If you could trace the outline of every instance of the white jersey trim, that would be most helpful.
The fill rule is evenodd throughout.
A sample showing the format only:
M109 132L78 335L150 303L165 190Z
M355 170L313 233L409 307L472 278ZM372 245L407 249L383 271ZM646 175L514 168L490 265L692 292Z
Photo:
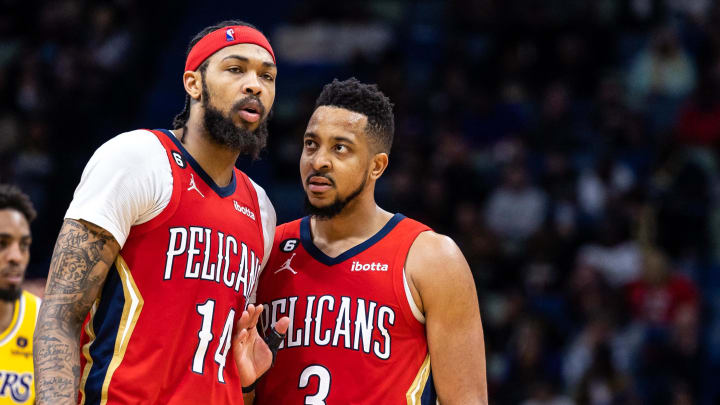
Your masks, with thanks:
M272 248L276 226L277 219L275 210L264 189L251 179L250 180L256 191L264 239L264 250L263 261L257 276L258 280L261 273L265 267L269 259ZM257 282L247 302L255 303L256 299Z
M99 147L87 163L70 205L65 215L66 219L85 220L103 228L112 234L122 249L130 232L131 227L147 222L159 215L169 204L173 189L173 179L172 170L164 147L155 134L146 130L136 130L118 135Z
M405 273L405 269L403 267L403 284L405 292L406 297L411 310L414 316L421 324L425 324L425 319L424 315L420 310L415 301L409 288Z

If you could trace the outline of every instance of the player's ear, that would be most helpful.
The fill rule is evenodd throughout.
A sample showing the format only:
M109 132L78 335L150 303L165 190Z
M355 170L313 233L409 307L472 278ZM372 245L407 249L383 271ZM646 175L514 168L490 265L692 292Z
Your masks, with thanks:
M370 175L373 180L377 180L383 174L387 167L389 163L389 157L387 153L383 152L380 152L375 154L372 160L372 164L370 172Z
M186 92L191 98L195 100L199 100L202 93L202 80L201 73L197 71L186 71L183 75L183 84Z

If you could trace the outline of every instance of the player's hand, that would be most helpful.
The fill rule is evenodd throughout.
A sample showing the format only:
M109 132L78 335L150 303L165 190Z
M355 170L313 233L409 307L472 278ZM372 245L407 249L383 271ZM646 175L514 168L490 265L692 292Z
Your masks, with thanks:
M262 304L256 307L251 304L247 308L242 314L237 322L232 341L233 355L239 374L240 380L244 388L250 385L259 377L269 369L272 363L272 352L259 334L256 327L259 317L263 310ZM287 331L290 321L288 317L282 317L275 325L275 329L278 333L283 334Z

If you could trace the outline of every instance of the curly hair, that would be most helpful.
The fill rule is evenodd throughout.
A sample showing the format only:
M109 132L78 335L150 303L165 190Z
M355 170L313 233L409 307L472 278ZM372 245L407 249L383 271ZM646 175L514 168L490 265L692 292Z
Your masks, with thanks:
M246 26L261 31L256 27L249 23L238 20L227 20L205 28L196 34L191 40L186 51L186 59L195 44L208 34L219 29L230 26ZM174 117L172 124L172 128L175 129L185 128L190 114L190 110L191 100L190 96L186 94L184 107L182 111ZM204 80L205 72L208 66L208 60L205 60L198 68Z
M390 153L393 140L394 124L393 105L388 97L379 90L376 84L365 84L353 77L343 81L334 79L332 83L326 84L316 101L315 109L321 106L332 106L345 109L365 115L368 120L366 127L366 133L370 136L379 152Z
M17 187L12 185L4 184L0 184L0 209L13 209L18 211L23 214L28 223L32 222L36 217L37 214L31 201L30 198Z

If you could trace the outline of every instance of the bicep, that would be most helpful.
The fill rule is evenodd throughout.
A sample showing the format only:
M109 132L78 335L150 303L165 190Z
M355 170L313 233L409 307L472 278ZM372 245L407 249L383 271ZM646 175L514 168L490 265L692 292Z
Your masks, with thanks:
M109 270L120 249L118 244L109 232L89 222L66 219L63 224L56 243L51 262L43 305L47 309L53 310L57 320L70 325L82 323L92 304L97 297Z
M426 319L426 331L434 381L441 402L445 404L460 403L464 404L487 403L484 343L483 334L475 285L468 265L458 247L449 238L432 233L421 234L411 249L407 264L407 268L421 297Z

